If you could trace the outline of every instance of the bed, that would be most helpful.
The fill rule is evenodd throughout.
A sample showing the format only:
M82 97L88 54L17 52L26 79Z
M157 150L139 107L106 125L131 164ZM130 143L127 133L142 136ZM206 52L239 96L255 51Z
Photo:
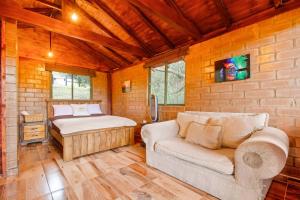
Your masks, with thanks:
M64 161L69 161L79 157L94 153L116 148L134 143L134 131L136 124L135 122L129 119L121 117L108 115L94 115L81 117L67 116L59 118L54 116L53 105L87 104L101 104L101 100L47 100L47 109L48 129L50 134L62 149Z

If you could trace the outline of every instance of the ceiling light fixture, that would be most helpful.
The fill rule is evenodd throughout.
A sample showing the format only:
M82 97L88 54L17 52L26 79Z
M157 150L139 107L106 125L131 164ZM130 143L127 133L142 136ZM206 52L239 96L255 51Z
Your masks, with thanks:
M73 12L71 15L71 20L74 22L78 21L78 16L76 12Z
M50 47L48 52L48 56L49 58L53 58L54 55L52 49L52 32L50 32L49 41L49 47Z

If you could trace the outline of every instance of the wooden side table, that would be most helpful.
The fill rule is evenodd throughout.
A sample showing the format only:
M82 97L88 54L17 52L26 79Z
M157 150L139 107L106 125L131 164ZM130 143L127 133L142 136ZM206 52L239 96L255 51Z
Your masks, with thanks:
M22 122L20 126L20 141L21 145L26 145L30 143L39 142L46 142L48 138L47 128L46 125L45 121L41 121L39 122Z

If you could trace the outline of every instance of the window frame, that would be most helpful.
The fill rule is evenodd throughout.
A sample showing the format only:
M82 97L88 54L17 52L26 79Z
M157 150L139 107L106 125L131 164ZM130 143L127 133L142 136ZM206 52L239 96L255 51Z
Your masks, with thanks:
M167 97L168 79L168 69L170 64L175 63L181 61L183 61L185 65L185 60L183 59L176 59L178 60L174 60L157 65L154 67L149 67L148 76L148 104L150 105L151 87L151 69L156 67L163 66L165 67L165 72L164 89L164 102L163 104L159 104L157 105L164 106L185 106L186 100L186 65L183 67L185 67L184 74L184 103L182 104L168 104L167 101Z
M51 99L56 100L93 100L93 85L92 76L86 75L77 74L64 72L56 71L51 71L50 81L51 85L51 90L50 95ZM53 98L53 72L62 73L63 73L71 75L72 79L70 80L72 80L71 85L72 83L71 92L71 98L65 99L59 99ZM89 99L74 99L74 87L73 89L74 78L73 80L74 75L85 76L89 77L90 79L90 95Z

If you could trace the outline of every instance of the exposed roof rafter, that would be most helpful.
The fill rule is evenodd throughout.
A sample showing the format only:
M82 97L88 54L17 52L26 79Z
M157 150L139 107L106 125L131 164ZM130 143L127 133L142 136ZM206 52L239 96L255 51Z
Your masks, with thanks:
M152 56L155 54L145 43L141 40L133 29L125 23L122 19L101 0L94 0L94 1L99 8L101 9L107 14L116 22L118 23L129 36L137 42L147 55Z
M168 46L168 47L172 49L176 47L175 46L169 38L153 23L139 8L134 5L130 4L132 9L149 28L160 36L160 37Z
M38 2L44 5L52 8L56 10L61 11L62 10L61 6L58 5L49 1L45 0L35 0Z
M232 19L227 8L226 7L223 0L213 0L216 7L217 7L218 11L220 14L222 18L222 20L227 28L231 26L232 24Z
M142 10L147 13L151 13L175 28L180 31L191 36L195 39L199 39L201 36L201 34L197 28L191 22L179 15L179 14L166 4L160 1L146 0L126 0L128 1Z
M15 20L25 22L45 29L49 31L55 32L60 34L78 39L98 45L101 45L136 55L144 57L148 56L139 48L116 39L104 36L91 31L86 30L72 24L62 22L58 20L33 12L26 10L21 8L15 4L11 3L11 0L0 0L0 16L15 19Z

